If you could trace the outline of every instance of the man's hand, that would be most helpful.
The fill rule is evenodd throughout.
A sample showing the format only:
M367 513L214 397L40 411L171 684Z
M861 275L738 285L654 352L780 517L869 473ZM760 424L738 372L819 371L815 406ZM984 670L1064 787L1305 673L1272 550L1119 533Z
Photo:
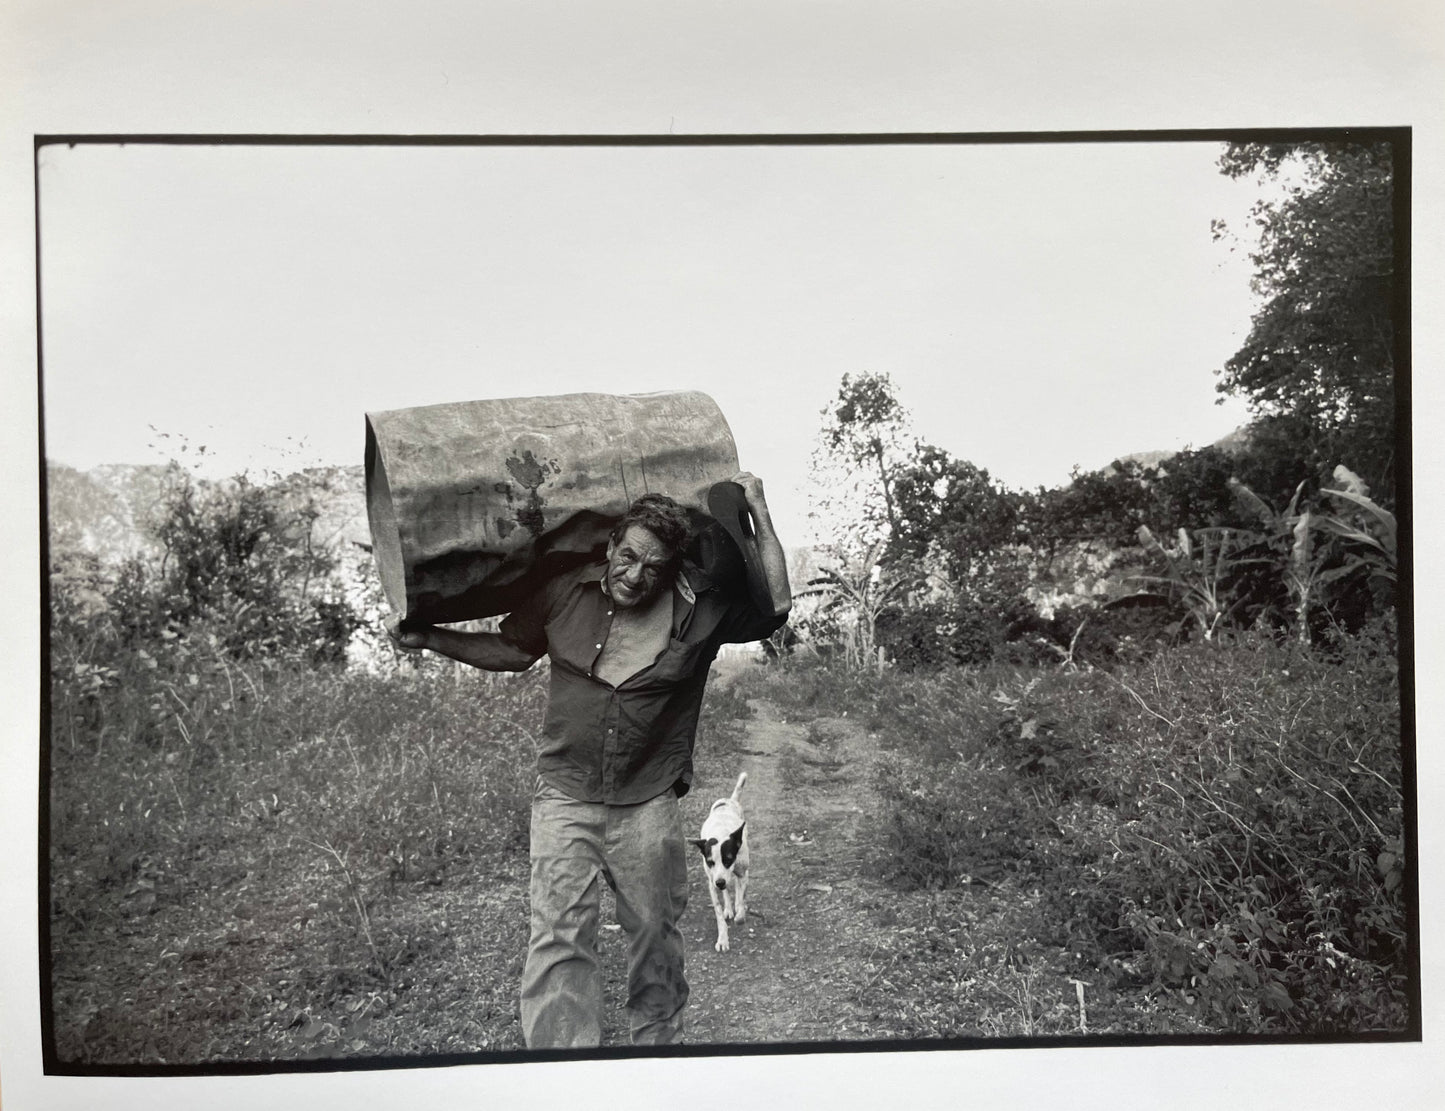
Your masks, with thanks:
M783 550L774 530L761 479L749 472L740 472L730 480L742 489L755 527L761 568L750 568L750 576L761 576L761 582L755 582L755 592L766 596L767 604L763 607L778 615L787 613L791 605L791 593Z
M413 629L401 630L400 625L401 619L393 616L384 622L385 630L395 646L403 650L411 652L425 650L428 646L429 630Z
M730 480L741 487L750 506L765 502L762 480L749 472L741 472L733 476Z

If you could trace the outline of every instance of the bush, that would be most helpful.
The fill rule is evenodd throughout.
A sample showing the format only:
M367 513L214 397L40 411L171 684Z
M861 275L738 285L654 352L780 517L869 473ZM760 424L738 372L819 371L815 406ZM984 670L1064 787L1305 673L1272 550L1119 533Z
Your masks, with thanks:
M923 605L900 610L891 608L880 615L876 628L876 642L883 649L889 662L902 670L935 669L960 662L955 653L955 637L949 634L953 619L952 608L939 605Z
M1046 624L1046 638L1059 647L1056 658L1072 649L1072 659L1076 665L1106 666L1118 663L1139 663L1180 638L1181 612L1162 601L1147 595L1124 599L1115 604L1100 606L1058 606Z
M1405 1020L1407 966L1398 684L1387 628L1365 637L1338 637L1328 654L1259 637L1180 647L1109 673L991 669L919 679L885 674L874 702L890 755L877 772L882 804L874 837L883 854L882 869L908 887L944 887L1011 874L1041 886L1057 942L1097 958L1137 953L1149 978L1173 990L1224 1030L1329 1032L1400 1028Z
M978 566L953 601L935 602L885 610L878 619L875 636L890 663L903 671L932 670L952 665L981 666L996 660L1033 661L1035 654L1027 645L1046 626L1027 596L1028 579L1024 565L1009 556L990 564Z
M158 508L151 527L162 554L154 559L133 558L119 569L110 598L113 633L126 648L144 647L197 630L214 635L227 656L240 660L277 660L285 654L312 663L343 663L347 642L360 621L331 578L338 565L336 556L312 544L311 529L318 512L309 502L295 507L282 489L255 485L242 476L222 485L199 485L182 471Z

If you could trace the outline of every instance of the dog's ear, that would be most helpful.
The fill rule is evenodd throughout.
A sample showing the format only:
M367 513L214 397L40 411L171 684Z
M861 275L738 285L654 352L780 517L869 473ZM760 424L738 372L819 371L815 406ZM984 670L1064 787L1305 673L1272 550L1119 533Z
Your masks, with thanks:
M690 843L695 845L706 859L708 855L709 841L705 839L690 839Z

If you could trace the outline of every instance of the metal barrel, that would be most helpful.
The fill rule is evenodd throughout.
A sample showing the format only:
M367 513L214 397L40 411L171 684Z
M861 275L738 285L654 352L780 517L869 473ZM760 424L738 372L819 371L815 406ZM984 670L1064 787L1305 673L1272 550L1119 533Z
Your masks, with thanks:
M717 403L701 392L681 391L634 395L582 394L485 400L367 413L365 455L366 501L376 567L392 610L407 623L451 623L507 612L548 574L597 556L605 547L609 531L635 498L647 492L669 494L705 522L710 487L738 472L737 449Z

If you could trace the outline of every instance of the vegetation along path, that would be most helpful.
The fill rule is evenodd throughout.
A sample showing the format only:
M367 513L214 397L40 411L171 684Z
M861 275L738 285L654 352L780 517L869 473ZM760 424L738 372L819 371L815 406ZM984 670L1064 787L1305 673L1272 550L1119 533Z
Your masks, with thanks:
M690 833L743 769L752 860L748 916L720 954L701 867L694 858L683 926L692 994L686 1038L692 1044L796 1043L877 1040L1402 1030L1404 956L1383 946L1402 934L1398 703L1392 660L1362 639L1337 663L1299 646L1262 641L1177 648L1109 672L1035 668L863 676L802 661L731 668L711 688L700 725L696 785L681 806ZM527 934L526 800L534 783L530 747L517 742L540 721L542 678L458 683L448 674L401 672L385 681L349 677L340 696L309 680L261 691L233 737L203 728L221 715L195 712L191 747L79 741L53 744L50 972L58 1060L86 1065L435 1056L521 1049L517 999ZM1278 858L1337 868L1332 899L1363 912L1325 920L1298 900L1325 898L1318 883L1298 892L1265 871L1233 884L1239 927L1220 924L1230 905L1201 903L1227 864L1249 848L1205 804L1247 815ZM605 1046L626 1045L625 941L604 888ZM1348 757L1359 818L1337 806L1341 758ZM1356 825L1368 820L1391 839L1360 853Z

